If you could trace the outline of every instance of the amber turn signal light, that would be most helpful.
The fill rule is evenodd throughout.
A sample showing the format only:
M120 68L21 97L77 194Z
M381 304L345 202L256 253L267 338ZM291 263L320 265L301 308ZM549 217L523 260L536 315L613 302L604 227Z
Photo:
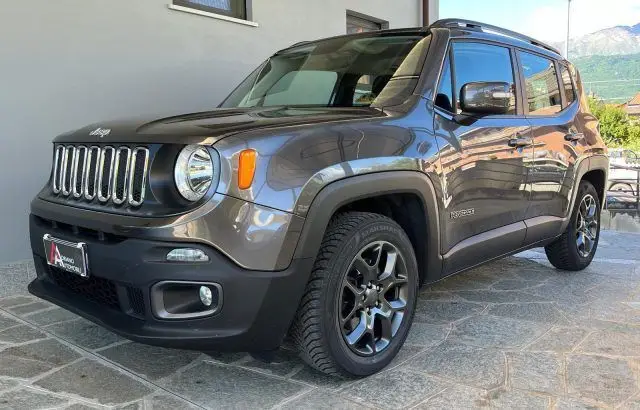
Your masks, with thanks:
M248 189L251 185L253 181L255 173L257 154L255 150L251 149L247 149L240 152L239 158L238 175L238 189Z

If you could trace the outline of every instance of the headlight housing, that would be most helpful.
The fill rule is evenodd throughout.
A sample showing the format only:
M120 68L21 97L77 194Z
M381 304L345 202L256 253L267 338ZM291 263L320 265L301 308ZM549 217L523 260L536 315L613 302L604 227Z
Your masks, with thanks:
M201 199L208 191L214 179L215 170L212 156L207 148L199 145L190 145L181 150L177 160L174 171L174 178L177 189L183 198L192 202Z

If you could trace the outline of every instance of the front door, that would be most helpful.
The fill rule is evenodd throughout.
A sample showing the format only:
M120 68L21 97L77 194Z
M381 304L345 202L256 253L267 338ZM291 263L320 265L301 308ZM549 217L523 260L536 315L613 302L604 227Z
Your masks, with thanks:
M449 274L518 248L523 242L526 229L523 222L529 203L526 162L532 157L531 127L516 103L517 97L513 50L507 47L482 42L454 41L451 45L442 73L435 102L437 106L434 127L440 149L439 172L443 191L444 205L440 213L442 251L445 261L445 274ZM508 114L469 118L461 115L458 97L463 84L481 81L497 81L511 84L514 97Z

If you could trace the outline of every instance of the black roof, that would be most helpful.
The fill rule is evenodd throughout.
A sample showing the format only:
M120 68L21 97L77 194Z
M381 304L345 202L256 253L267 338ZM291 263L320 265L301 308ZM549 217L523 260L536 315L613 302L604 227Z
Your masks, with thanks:
M427 27L404 28L380 30L376 31L341 35L309 41L304 41L296 43L284 49L286 49L329 39L347 37L361 37L382 36L404 34L420 34L425 35L432 29L447 29L451 31L453 36L470 36L477 38L491 40L539 52L548 55L553 58L563 59L561 52L554 47L543 42L513 31L488 24L469 20L459 19L443 19L439 20Z

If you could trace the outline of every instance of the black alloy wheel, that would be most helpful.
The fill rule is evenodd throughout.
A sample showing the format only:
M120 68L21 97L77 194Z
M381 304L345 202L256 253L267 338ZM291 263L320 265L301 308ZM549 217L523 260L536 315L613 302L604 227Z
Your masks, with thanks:
M407 305L408 289L407 269L403 256L393 244L385 241L377 241L366 245L361 249L351 263L344 278L339 305L338 325L346 343L356 353L363 356L373 355L386 349L397 332L404 317Z
M579 206L576 221L576 245L579 253L583 258L587 258L593 249L598 234L597 203L594 197L590 194L586 194L583 198Z
M399 224L389 217L376 213L351 211L334 215L327 228L291 330L291 335L304 361L316 369L328 374L344 377L367 376L379 371L392 361L402 346L410 329L417 301L419 280L418 267L412 242Z
M579 185L574 205L565 231L556 239L545 247L545 252L550 262L558 269L576 271L586 268L591 262L596 252L599 240L601 207L599 196L594 186L588 181L582 180Z

